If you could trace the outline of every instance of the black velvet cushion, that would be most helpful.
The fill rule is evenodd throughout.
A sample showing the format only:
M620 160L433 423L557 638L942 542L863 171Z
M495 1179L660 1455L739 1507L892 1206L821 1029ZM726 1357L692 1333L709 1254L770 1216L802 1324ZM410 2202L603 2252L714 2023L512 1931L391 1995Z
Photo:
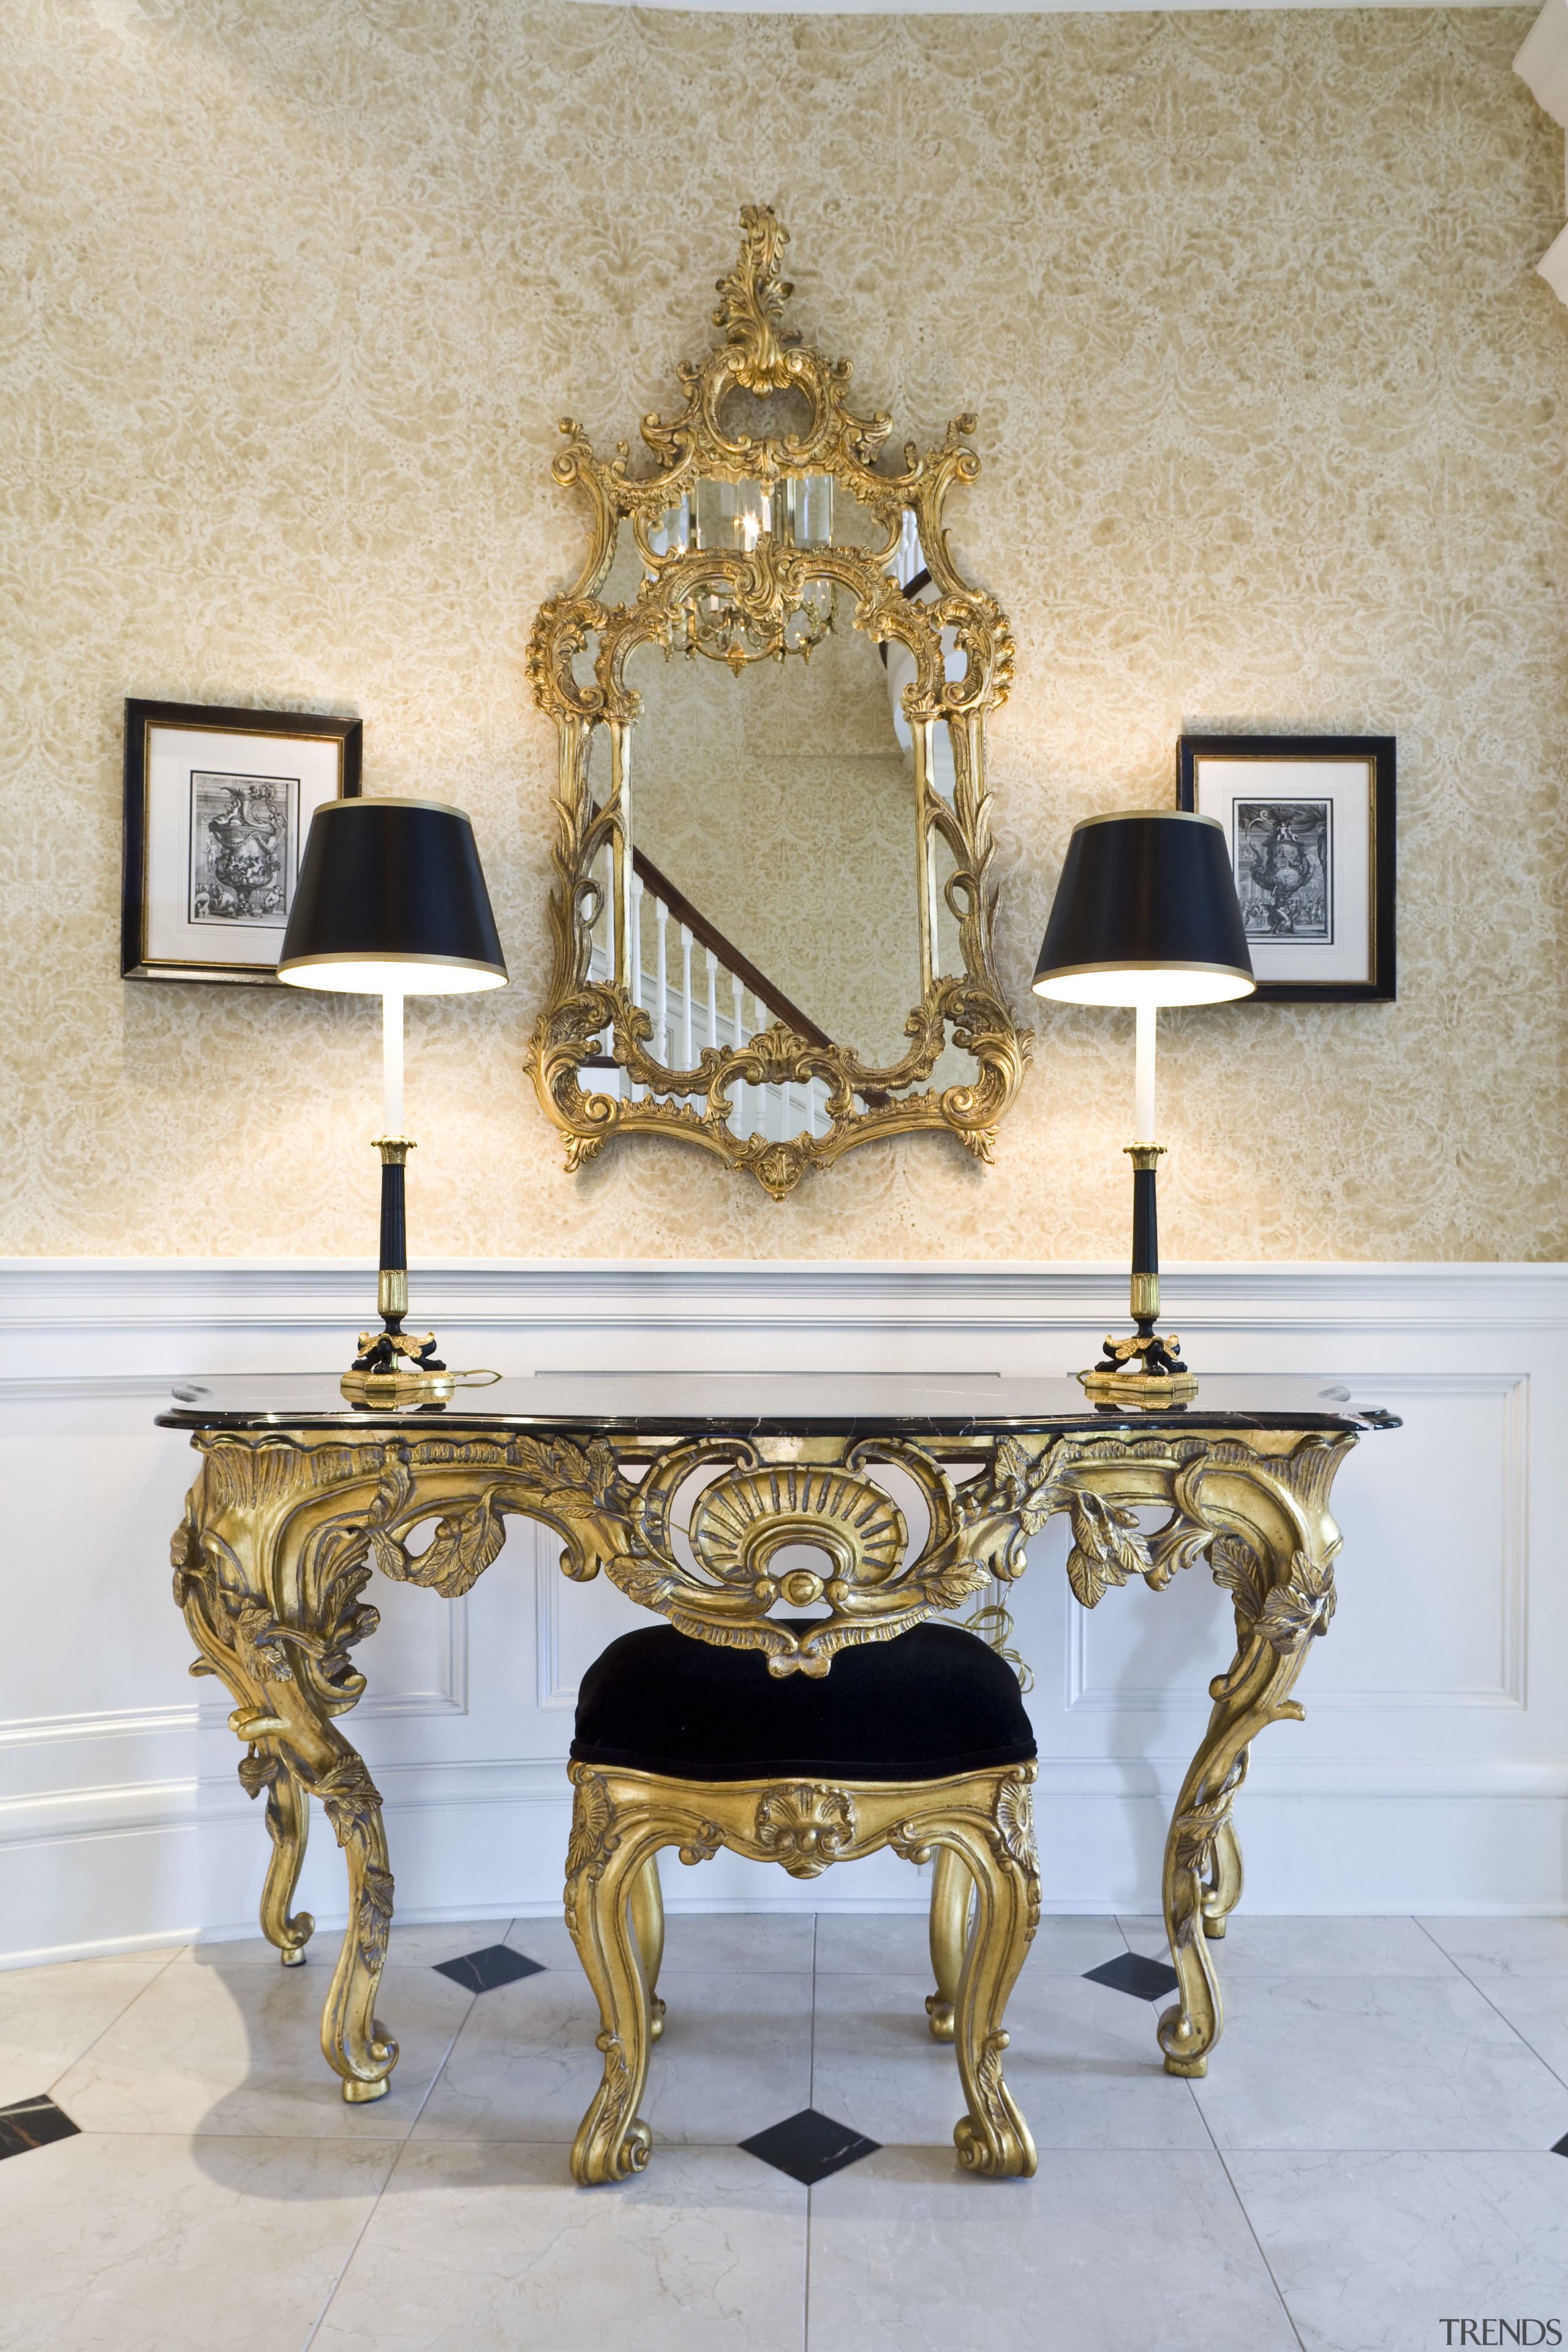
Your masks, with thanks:
M571 1756L584 1762L700 1780L743 1780L778 1773L868 1780L931 1780L1033 1759L1037 1750L1014 1671L983 1640L953 1624L928 1620L890 1641L839 1650L826 1677L771 1676L762 1652L721 1647L696 1640L666 1624L634 1632L611 1643L584 1675Z

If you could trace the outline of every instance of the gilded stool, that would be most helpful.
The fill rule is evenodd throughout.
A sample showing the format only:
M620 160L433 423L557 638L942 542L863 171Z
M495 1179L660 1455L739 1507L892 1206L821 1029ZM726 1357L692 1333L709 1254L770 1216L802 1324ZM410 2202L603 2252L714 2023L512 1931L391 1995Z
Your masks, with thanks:
M927 1620L891 1639L838 1650L828 1673L774 1675L758 1649L718 1646L664 1624L631 1633L608 1646L582 1680L570 1770L575 1792L565 1892L565 1919L600 2007L605 2074L572 2147L571 2174L584 2185L618 2179L647 2164L651 2136L638 2111L666 2006L656 1993L664 1935L658 1853L669 1845L690 1865L725 1848L805 1878L886 1847L916 1864L935 1859L930 1930L935 1991L925 2002L932 2036L953 2042L967 2111L953 2132L962 2163L982 2175L1032 2175L1037 2160L1030 2132L1003 2078L1005 2007L1039 1920L1039 1885L1030 1806L1037 1746L1012 1669L980 1638L951 1623Z

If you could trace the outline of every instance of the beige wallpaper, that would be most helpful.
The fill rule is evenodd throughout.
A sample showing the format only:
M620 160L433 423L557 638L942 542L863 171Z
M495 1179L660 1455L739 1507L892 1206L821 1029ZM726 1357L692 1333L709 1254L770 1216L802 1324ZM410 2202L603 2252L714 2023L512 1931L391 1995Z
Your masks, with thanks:
M672 400L674 362L700 350L742 200L773 200L793 229L798 318L906 432L928 436L972 404L987 470L959 503L957 543L1015 622L1018 687L993 738L1005 969L1021 1005L1068 825L1084 812L1166 798L1181 727L1380 730L1400 738L1401 1002L1351 1011L1237 1006L1163 1022L1166 1252L1204 1258L1529 1258L1563 1255L1564 424L1568 318L1531 267L1562 222L1562 141L1510 68L1532 8L972 18L700 16L496 0L16 0L0 23L3 197L4 974L0 1248L12 1253L344 1254L374 1245L376 1015L363 1002L118 980L121 700L127 694L363 713L370 790L446 795L473 809L514 976L502 995L414 1008L408 1059L416 1255L1114 1257L1124 1246L1132 1043L1125 1016L1038 1011L1035 1071L989 1171L935 1137L867 1150L777 1205L693 1153L642 1144L571 1180L518 1066L542 984L552 743L525 694L521 656L533 607L574 562L577 525L547 473L558 415L577 415L603 446Z

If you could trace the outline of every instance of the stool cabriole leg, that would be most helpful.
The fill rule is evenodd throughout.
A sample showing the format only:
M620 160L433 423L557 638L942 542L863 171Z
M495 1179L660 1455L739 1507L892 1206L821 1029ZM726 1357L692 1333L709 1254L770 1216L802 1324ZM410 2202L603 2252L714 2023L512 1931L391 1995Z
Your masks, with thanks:
M1038 2160L1030 2131L1003 2077L1003 2056L1010 2040L1002 2023L1010 1992L1026 1958L1039 1916L1039 1884L1032 1826L1029 1769L1002 1780L996 1790L992 1821L982 1836L968 1820L952 1842L957 1845L976 1888L976 1923L965 1958L956 2004L954 2041L961 2079L969 2111L954 2130L954 2142L964 2168L992 2177L1032 2177Z
M967 1942L973 1883L958 1850L943 1845L935 1854L929 1928L931 1959L936 1984L935 1994L927 1997L925 2005L931 2036L940 2042L953 2042L955 2006Z
M582 1764L570 1767L575 1792L564 1899L566 1923L600 2010L601 2029L595 2042L605 2060L603 2078L574 2139L570 2159L572 2178L584 2187L620 2179L647 2166L652 2137L637 2112L646 2083L651 2035L648 1987L631 1914L633 1889L661 1840L633 1808L616 1805L602 1776Z
M664 1915L657 1852L650 1855L633 1883L630 1898L632 1924L642 1958L649 2000L649 2039L656 2042L662 2034L667 2006L657 1991L664 1945Z

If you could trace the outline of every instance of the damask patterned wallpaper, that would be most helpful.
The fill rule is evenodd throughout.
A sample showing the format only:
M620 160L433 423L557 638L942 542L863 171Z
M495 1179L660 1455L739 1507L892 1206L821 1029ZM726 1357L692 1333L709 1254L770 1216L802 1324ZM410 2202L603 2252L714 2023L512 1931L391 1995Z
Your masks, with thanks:
M573 568L579 528L547 472L558 415L575 414L602 446L674 397L674 362L699 352L743 200L772 200L792 229L797 319L906 436L931 436L973 404L985 474L958 502L956 543L1015 623L1018 685L993 731L1005 972L1021 1007L1068 830L1085 812L1167 799L1181 728L1393 731L1401 744L1401 1001L1381 1008L1223 1008L1163 1021L1165 1244L1171 1257L1512 1259L1563 1255L1566 316L1531 267L1562 222L1562 140L1510 69L1531 8L973 17L690 16L510 0L14 0L0 27L4 155L4 1251L330 1255L369 1251L375 1190L376 1012L363 1001L118 980L121 700L127 694L363 713L368 790L453 797L473 810L514 977L504 994L413 1008L408 1066L416 1255L1117 1258L1126 1246L1131 1016L1038 1009L1034 1073L987 1171L937 1137L868 1150L778 1205L692 1152L640 1144L571 1179L519 1067L544 978L552 741L525 693L521 654L533 607Z

